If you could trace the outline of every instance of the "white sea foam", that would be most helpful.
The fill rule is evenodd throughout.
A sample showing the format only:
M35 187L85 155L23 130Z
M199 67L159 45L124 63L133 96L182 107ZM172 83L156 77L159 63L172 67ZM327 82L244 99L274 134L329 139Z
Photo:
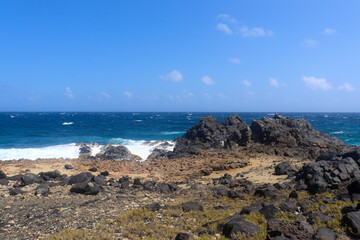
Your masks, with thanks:
M129 149L132 154L140 156L142 160L146 160L153 150L158 147L161 142L162 141L152 141L136 140L132 140L120 138L113 138L112 140L111 138L111 143L118 143L123 145ZM173 150L173 146L170 146L166 148L166 150L171 151Z
M186 132L182 131L167 131L159 133L162 135L170 135L179 134L183 134Z
M71 125L75 123L73 122L65 122L61 124L65 126L67 125Z
M142 120L135 120L135 122L142 122Z
M344 134L344 132L342 131L337 131L333 132L333 134Z
M0 160L13 160L24 159L35 160L39 158L79 158L79 147L72 143L73 144L56 145L47 147L37 148L18 148L4 149L0 149Z

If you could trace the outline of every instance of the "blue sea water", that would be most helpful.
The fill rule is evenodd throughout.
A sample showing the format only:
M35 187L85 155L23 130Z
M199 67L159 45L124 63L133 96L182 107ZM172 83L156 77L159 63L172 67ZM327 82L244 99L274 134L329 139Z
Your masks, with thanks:
M166 140L170 141L177 137L181 137L188 129L199 121L202 116L212 115L221 121L234 113L225 112L163 113L150 112L128 113L107 113L99 112L95 113L71 112L58 113L40 112L27 113L19 112L2 112L0 116L0 160L26 158L30 159L56 157L72 158L78 156L78 148L74 143L87 142L85 143L96 142L102 145L109 143L120 143L128 146L131 151L144 151L143 141ZM352 145L360 145L360 113L281 113L282 115L298 119L305 118L318 130L340 138L346 143ZM272 116L274 113L241 113L236 113L249 124L254 120Z

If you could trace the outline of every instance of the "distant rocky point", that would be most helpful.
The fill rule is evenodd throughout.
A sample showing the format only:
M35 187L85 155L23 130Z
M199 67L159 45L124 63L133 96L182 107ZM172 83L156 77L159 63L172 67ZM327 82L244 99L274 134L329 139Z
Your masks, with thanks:
M237 114L230 116L221 123L218 119L208 116L201 118L200 122L195 125L186 132L182 138L176 139L176 144L173 153L169 154L170 157L178 157L198 154L204 151L248 151L270 153L287 156L298 156L311 159L315 159L323 152L344 152L350 147L337 137L333 137L314 129L310 123L304 119L297 120L289 117L283 117L278 113L272 118L264 118L260 120L254 120L249 127Z

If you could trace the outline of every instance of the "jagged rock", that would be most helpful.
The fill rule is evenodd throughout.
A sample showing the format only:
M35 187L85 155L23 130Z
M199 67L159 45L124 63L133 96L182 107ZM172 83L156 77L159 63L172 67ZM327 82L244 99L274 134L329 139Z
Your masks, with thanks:
M122 145L114 146L110 145L106 145L102 154L101 159L118 160L125 160L138 159L139 157L132 154L126 147Z
M337 235L335 231L324 227L320 227L322 228L319 228L317 234L315 235L315 239L318 240L335 240L337 239Z
M154 191L156 183L157 182L151 181L147 181L143 184L144 190L150 191Z
M239 146L246 146L249 141L251 137L251 132L250 128L237 114L230 116L225 120L221 123L225 126L226 130L226 146L227 146L232 149L233 148Z
M360 178L360 172L359 165L351 158L347 157L339 160L321 160L316 162L312 162L303 166L296 175L297 189L306 189L310 194L321 193L329 189L333 189L346 188L347 185L354 180Z
M100 191L98 186L91 182L80 182L82 183L77 183L75 184L71 187L70 192L71 192L88 195L97 195L99 192Z
M260 227L241 218L236 218L238 219L234 219L226 223L223 228L223 235L226 237L230 238L233 234L242 233L249 236L252 236L259 232L261 232L261 228Z
M143 207L145 208L150 211L151 211L155 212L160 210L161 209L161 205L158 203L151 203L153 204L149 204Z
M242 214L250 214L252 212L258 212L264 207L260 204L253 204L249 206L245 206L243 207L241 212L239 213Z
M338 138L314 130L310 123L303 119L298 120L276 114L273 118L264 118L260 120L254 120L250 127L237 115L230 116L221 123L216 118L209 116L204 117L184 134L182 138L175 139L176 144L173 152L167 154L169 158L198 154L204 151L213 151L236 150L246 146L249 151L273 153L285 156L302 156L307 158L314 159L323 152L337 152L342 153L351 148ZM293 174L294 170L289 172Z
M25 192L20 189L11 189L9 192L10 195L12 196L24 194Z
M0 185L4 185L7 186L9 182L7 179L0 179Z
M329 222L333 220L332 217L329 216L322 213L310 213L308 217L308 222L313 225L314 224L316 224L316 221L321 220L319 221L325 222Z
M182 138L178 139L175 146L174 151L175 154L198 154L201 150L214 148L217 149L224 149L226 140L226 129L224 125L220 123L217 119L211 116L207 116L200 119L200 122L195 125L191 128L184 134Z
M281 163L276 166L275 167L275 175L287 175L291 176L295 175L295 174L297 170L293 167L291 165L289 162L284 162L282 163Z
M0 171L0 179L6 179L7 176L6 175L1 169Z
M99 174L106 177L107 176L109 176L109 172L107 171L103 171L105 172L102 172Z
M263 216L264 214L265 219L270 220L268 219L274 218L276 214L281 212L280 209L271 204L272 205L268 205L259 210L259 211Z
M73 166L69 164L65 164L64 167L64 168L68 170L73 169Z
M62 180L62 176L60 172L56 170L55 171L43 172L39 173L39 176L45 181L54 180L58 180L58 181Z
M22 184L26 186L26 185L30 185L34 183L42 183L42 179L38 176L34 174L30 173L28 173L24 174L21 178L21 180Z
M342 220L342 221L346 226L350 228L352 233L358 237L360 237L360 211L355 211L357 212L352 212L345 214L345 215Z
M68 185L70 185L78 183L83 183L90 182L94 176L93 174L86 172L82 173L79 173L81 174L71 176L68 182Z
M304 222L299 222L289 223L271 219L272 220L269 220L267 225L268 239L274 240L275 239L295 239L308 240L312 239L313 233L314 235L314 231L312 228L308 223Z
M84 157L90 156L92 152L92 150L90 146L84 143L80 143L79 146L79 156L83 158Z
M189 240L190 239L190 235L186 233L178 233L175 238L175 240Z
M298 195L296 191L295 190L293 191L289 194L289 198L297 199L298 197Z
M130 184L130 178L127 176L125 176L119 179L119 183L121 184L121 188L125 189L129 188Z
M181 205L184 212L195 211L203 211L203 205L202 207L201 203L197 202L186 202Z
M45 183L46 184L42 184L37 187L35 191L35 195L37 195L46 196L50 194L50 188L49 184Z

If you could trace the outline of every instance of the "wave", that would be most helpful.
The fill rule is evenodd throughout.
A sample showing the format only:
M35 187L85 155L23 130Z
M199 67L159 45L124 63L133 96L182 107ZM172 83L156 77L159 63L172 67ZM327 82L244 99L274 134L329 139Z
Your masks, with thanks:
M186 132L184 131L168 131L170 132L166 131L164 132L159 133L162 135L172 135L183 134Z
M344 132L342 131L337 131L333 132L333 134L344 134Z
M135 122L142 122L144 120L135 120Z
M65 126L67 125L71 125L75 123L73 122L65 122L61 124Z
M0 160L12 160L27 159L31 160L51 158L66 158L70 159L79 157L79 147L72 143L73 144L56 145L47 147L37 148L18 148L4 149L0 149Z
M115 143L121 144L128 148L132 154L140 156L143 160L146 160L147 158L155 148L159 147L159 145L163 142L159 141L152 141L138 140L134 140L119 138L114 138L109 141L113 144L117 144ZM170 146L166 147L166 150L171 151L173 150L173 146Z

